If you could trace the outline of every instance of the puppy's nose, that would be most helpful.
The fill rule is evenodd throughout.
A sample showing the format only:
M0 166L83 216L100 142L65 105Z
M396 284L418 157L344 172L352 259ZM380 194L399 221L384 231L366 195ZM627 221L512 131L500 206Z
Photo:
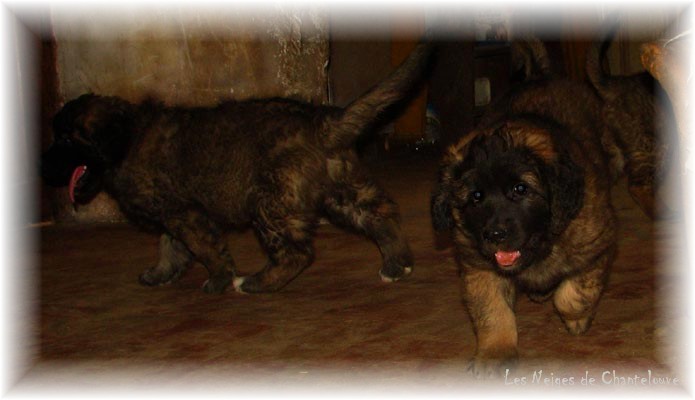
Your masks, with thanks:
M507 238L508 234L507 230L501 227L497 227L483 231L483 236L486 241L497 244L504 242Z

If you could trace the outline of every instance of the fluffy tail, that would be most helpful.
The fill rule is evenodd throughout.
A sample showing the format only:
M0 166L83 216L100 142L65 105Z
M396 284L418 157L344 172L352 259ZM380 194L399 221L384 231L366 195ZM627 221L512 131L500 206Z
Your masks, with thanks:
M402 64L383 81L373 87L346 107L336 121L332 121L331 135L326 142L326 147L333 148L348 147L356 140L359 135L367 131L384 113L404 100L418 86L419 80L424 74L433 47L432 43L420 43Z
M611 18L608 24L608 28L603 35L602 41L593 43L587 52L586 65L586 72L589 80L600 96L605 98L609 93L606 85L610 76L609 72L604 69L603 64L607 51L617 32L619 26L617 18Z
M548 77L553 74L553 70L547 50L543 42L537 37L533 35L527 35L518 40L513 42L511 48L513 66L519 73L523 73L523 81L528 81L540 79Z

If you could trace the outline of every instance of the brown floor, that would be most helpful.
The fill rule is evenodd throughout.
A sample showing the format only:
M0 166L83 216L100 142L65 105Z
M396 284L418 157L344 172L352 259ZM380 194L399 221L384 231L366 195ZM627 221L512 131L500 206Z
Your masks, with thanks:
M124 225L88 226L49 226L40 230L40 357L20 386L95 388L100 384L156 390L152 387L218 389L244 385L252 388L317 387L397 387L405 393L412 389L460 391L474 385L464 368L474 349L475 337L459 297L457 271L445 240L435 240L429 217L429 196L434 183L436 163L421 155L414 161L391 161L370 166L376 176L401 205L404 226L417 260L413 276L394 284L383 284L378 277L380 258L377 248L365 239L327 225L320 227L315 243L317 256L314 264L279 294L243 295L230 291L222 295L207 295L200 290L207 273L198 265L175 284L151 289L136 283L139 272L156 262L158 238ZM670 344L684 317L675 306L678 286L684 275L678 264L682 248L676 239L680 223L674 220L652 224L633 204L622 185L615 189L615 205L621 221L620 252L592 329L584 336L574 338L565 331L550 302L539 305L522 296L517 307L521 362L504 383L513 383L513 378L526 379L528 387L561 387L561 378L568 378L563 385L580 387L581 377L595 378L598 387L604 378L629 376L679 378L677 346ZM251 232L243 232L234 239L233 254L242 274L256 271L265 261ZM641 385L614 379L606 387L631 387L641 389ZM540 372L552 381L531 382Z

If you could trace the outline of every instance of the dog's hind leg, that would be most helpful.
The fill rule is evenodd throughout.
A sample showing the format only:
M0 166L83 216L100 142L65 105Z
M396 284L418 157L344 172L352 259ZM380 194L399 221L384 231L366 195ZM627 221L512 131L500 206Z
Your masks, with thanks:
M231 282L235 273L235 265L227 249L226 238L215 224L203 213L194 210L190 210L179 215L167 219L165 225L174 237L182 242L190 252L195 260L204 265L208 271L210 278L203 284L203 290L207 293L222 293Z
M407 242L399 226L399 214L397 205L377 186L365 176L354 172L352 177L346 182L340 182L325 200L325 208L326 214L331 221L337 225L355 229L364 234L378 245L382 257L383 265L379 273L384 282L391 282L396 281L412 272L413 257Z
M633 199L646 215L653 219L660 218L666 218L673 213L659 191L666 167L664 162L653 152L634 152L628 155L628 162L626 166L626 173L628 177L628 190Z
M173 281L179 278L189 265L193 256L188 250L183 243L173 238L168 234L164 234L160 236L159 251L160 257L157 265L143 272L139 278L140 283L147 286L153 286L165 284Z
M279 203L272 201L260 201L258 216L254 222L254 227L260 242L270 259L264 269L253 275L235 278L233 285L238 292L245 293L273 292L279 290L285 286L313 261L314 255L312 242L313 238L313 231L316 224L315 218L306 216L303 212L296 212L272 206Z

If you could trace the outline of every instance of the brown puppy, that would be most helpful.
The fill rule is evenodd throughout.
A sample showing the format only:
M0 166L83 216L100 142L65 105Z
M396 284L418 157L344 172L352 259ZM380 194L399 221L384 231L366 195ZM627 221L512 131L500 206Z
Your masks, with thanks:
M674 147L670 142L674 140L669 133L673 132L675 119L671 106L665 93L657 81L647 72L624 76L612 76L604 70L603 65L607 51L618 28L617 22L613 21L601 42L596 42L587 52L586 69L588 78L601 100L602 119L608 129L604 138L604 148L610 153L614 171L627 174L629 193L645 214L653 218L667 215L670 210L658 191L668 169L668 160Z
M555 307L570 333L581 334L589 328L606 281L615 251L615 218L610 199L611 180L600 140L602 130L597 98L588 86L563 80L548 80L525 83L498 103L477 128L449 149L442 162L438 186L431 200L434 228L453 232L462 283L462 295L477 337L477 351L470 367L477 377L496 376L517 359L517 333L514 310L517 292L525 292L538 302L552 296Z
M55 185L69 185L70 195L77 203L88 202L102 188L116 199L125 215L138 224L152 228L161 233L159 264L141 274L140 281L146 285L164 284L178 277L195 260L207 268L209 277L204 286L205 292L220 293L232 282L239 292L266 292L280 289L310 264L313 258L312 238L319 218L326 217L337 224L357 230L376 242L384 260L380 273L383 281L394 281L411 272L413 257L399 227L397 205L367 177L352 149L354 140L366 131L413 90L426 65L431 46L421 44L392 75L344 109L312 105L285 99L229 101L212 108L167 107L156 104L132 104L118 98L85 95L66 104L54 119L55 142L43 158L42 172L46 181ZM264 269L252 276L237 277L233 260L227 247L226 233L249 225L253 227L269 259Z

